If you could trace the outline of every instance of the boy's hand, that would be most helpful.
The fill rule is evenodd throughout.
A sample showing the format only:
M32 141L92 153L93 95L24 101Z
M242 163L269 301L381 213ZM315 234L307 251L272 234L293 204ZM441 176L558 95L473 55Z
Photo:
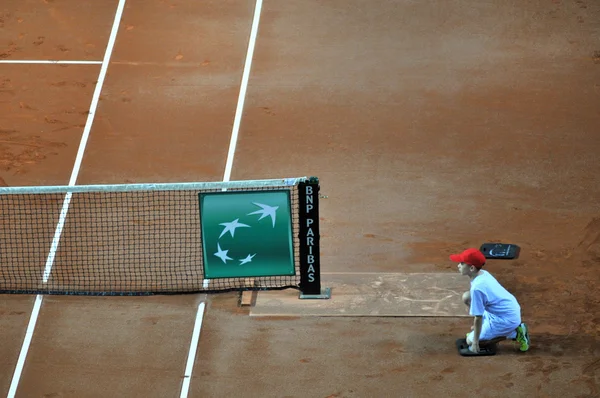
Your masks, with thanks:
M473 341L472 345L469 348L470 351L474 353L479 353L480 349L479 346L479 342L477 341Z

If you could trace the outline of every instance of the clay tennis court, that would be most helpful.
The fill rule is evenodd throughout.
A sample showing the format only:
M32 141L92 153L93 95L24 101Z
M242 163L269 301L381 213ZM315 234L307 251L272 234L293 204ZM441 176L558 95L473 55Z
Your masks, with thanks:
M140 297L94 297L44 296L17 383L13 377L37 296L5 295L0 296L0 394L9 395L12 384L18 397L180 397L198 305L207 303L188 390L191 397L458 397L469 396L600 397L600 200L600 2L591 0L409 2L378 0L266 0L263 5L241 114L238 105L257 3L253 1L124 0L4 0L0 10L0 181L9 186L67 185L72 178L83 134L89 134L76 175L76 185L158 182L223 181L236 115L241 116L230 180L318 176L321 182L321 260L323 273L457 272L447 255L486 242L504 241L521 246L518 260L492 261L486 266L519 300L532 337L532 349L522 354L512 342L501 343L496 357L465 358L458 355L454 343L473 324L471 318L341 317L258 318L239 305L238 293ZM100 75L104 76L92 117L88 118ZM74 63L16 63L26 61L60 60ZM115 47L105 60L109 42Z

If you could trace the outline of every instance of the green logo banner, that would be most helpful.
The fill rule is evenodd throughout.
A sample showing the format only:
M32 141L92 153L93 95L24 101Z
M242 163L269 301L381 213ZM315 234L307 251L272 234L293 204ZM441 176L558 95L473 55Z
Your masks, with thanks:
M288 190L278 191L199 193L201 228L205 279L221 278L273 276L288 276L295 275L292 234L290 195Z

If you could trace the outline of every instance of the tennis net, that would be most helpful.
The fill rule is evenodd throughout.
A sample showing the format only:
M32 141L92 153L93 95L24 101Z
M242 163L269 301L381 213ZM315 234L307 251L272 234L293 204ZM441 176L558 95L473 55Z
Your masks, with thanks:
M171 294L241 290L300 288L299 209L299 186L309 180L305 177L282 179L170 184L139 184L0 188L0 293L35 294L130 295ZM201 220L202 196L224 192L231 193L285 192L288 199L290 213L277 219L289 219L291 262L286 273L236 276L245 260L228 257L221 242L216 253L204 251L203 235L208 233ZM233 274L222 273L216 277L207 276L206 261L221 261L239 268L231 267ZM266 225L275 227L275 216L258 207L254 212L245 212ZM222 239L251 228L231 228L231 223L220 226ZM207 207L204 217L213 217L218 212ZM215 203L225 203L215 196ZM238 218L232 210L230 219ZM245 263L253 259L249 253Z

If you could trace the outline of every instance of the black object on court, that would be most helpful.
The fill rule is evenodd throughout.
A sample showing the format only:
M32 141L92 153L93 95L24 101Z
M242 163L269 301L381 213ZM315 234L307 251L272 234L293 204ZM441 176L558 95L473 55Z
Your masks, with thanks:
M461 356L488 356L495 355L497 350L497 345L496 343L480 346L480 350L477 354L469 350L469 346L467 343L465 337L460 339L456 340L456 344L458 352Z
M512 244L498 243L484 243L480 248L480 250L484 255L486 259L515 259L519 257L520 251L520 247L516 245Z

